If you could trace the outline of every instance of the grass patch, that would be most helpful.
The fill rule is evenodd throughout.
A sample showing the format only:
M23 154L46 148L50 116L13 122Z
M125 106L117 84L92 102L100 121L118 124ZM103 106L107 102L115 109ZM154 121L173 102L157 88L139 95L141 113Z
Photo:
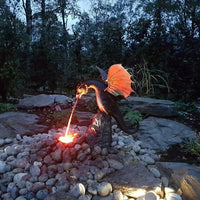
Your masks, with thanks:
M186 144L185 149L187 153L193 155L197 157L197 162L200 163L200 136L198 136L195 138L190 142Z
M17 105L8 103L0 103L0 113L2 113L16 110L17 109Z

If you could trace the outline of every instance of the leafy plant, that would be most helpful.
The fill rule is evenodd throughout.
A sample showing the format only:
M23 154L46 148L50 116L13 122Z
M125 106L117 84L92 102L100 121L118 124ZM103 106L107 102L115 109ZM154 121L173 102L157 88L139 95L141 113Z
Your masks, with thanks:
M16 105L8 103L0 103L0 113L11 111L15 110L17 107Z
M197 136L197 137L192 140L192 141L187 144L186 143L186 148L185 148L187 153L191 154L192 155L197 156L197 161L200 162L200 136Z
M155 96L155 92L160 89L160 90L164 89L167 90L167 93L170 93L170 88L168 84L167 74L164 71L155 69L149 69L149 68L146 62L145 61L143 62L145 63L136 65L132 70L131 73L133 77L133 88L135 93L139 96Z
M129 120L132 125L142 120L142 116L140 112L136 110L137 111L129 111L125 114L124 118Z
M123 105L125 106L120 106L120 110L124 116L125 119L129 120L132 125L142 120L142 115L139 111L135 110L136 111L131 110L131 107L127 105Z

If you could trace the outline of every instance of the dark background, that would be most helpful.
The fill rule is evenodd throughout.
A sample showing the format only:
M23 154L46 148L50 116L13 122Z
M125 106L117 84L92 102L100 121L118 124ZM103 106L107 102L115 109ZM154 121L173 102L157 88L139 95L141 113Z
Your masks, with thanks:
M7 97L20 97L25 93L64 93L68 95L75 94L76 85L85 79L99 77L98 73L95 68L96 65L106 70L113 64L120 63L130 71L133 75L133 86L136 95L160 98L167 98L175 100L190 101L196 100L200 95L200 0L140 0L136 1L132 0L126 1L118 0L111 4L109 3L105 4L100 0L93 0L89 12L83 12L75 0L33 0L35 1L26 0L22 1L24 6L20 7L20 1L12 0L12 12L5 0L0 0L0 93L4 102ZM67 25L69 16L73 17L78 21L69 30ZM18 16L21 8L25 13L25 23ZM33 10L32 3L37 6L37 10Z

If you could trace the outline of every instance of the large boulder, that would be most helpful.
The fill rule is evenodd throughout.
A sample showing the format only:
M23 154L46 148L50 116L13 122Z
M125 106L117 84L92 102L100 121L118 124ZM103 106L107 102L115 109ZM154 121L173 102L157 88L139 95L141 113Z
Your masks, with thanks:
M56 103L57 104L63 105L68 106L66 105L71 105L73 101L73 99L68 97L64 95L53 95L39 94L41 95L32 96L22 99L19 100L19 105L18 103L19 108L23 108L27 109L34 108L39 108L44 107L51 106Z
M137 110L141 112L142 113L154 116L167 117L177 116L177 110L176 105L174 102L167 100L163 100L150 98L136 97L129 97L125 100L122 100L121 102L122 106L123 104L127 104L131 106L133 110Z
M182 196L181 194L183 200L195 200L199 199L200 195L200 171L200 167L199 166L191 165L187 163L164 162L163 162L158 162L157 165L160 170L160 171L167 172L167 170L169 171L168 176L167 176L170 182L170 186L171 184L177 191L181 191L182 192Z
M35 133L43 132L47 130L47 127L43 125L38 124L38 116L34 114L30 114L19 112L5 112L7 113L0 114L0 138L16 137L17 134L22 135L31 135Z
M164 167L172 170L173 172L177 172L179 170L185 171L185 174L192 176L200 182L200 166L198 166L186 163L180 162L158 162L158 164L163 166Z
M159 178L155 178L151 172L145 167L145 165L139 162L130 162L128 165L121 169L116 171L110 175L104 178L103 181L106 181L112 184L113 188L113 190L119 190L124 194L128 196L133 198L137 198L143 194L144 193L145 195L146 191L151 190L160 184L161 184L161 180Z
M148 117L139 123L139 128L136 134L139 140L141 140L144 147L147 147L153 149L157 151L165 151L172 145L173 145L184 142L185 141L190 140L195 137L196 133L189 127L185 125L175 121L167 119L161 118L152 117Z

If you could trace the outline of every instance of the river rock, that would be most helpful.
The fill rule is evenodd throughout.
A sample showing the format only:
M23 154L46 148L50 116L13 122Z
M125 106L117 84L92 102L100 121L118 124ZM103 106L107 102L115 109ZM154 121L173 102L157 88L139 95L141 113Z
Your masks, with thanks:
M1 114L0 115L0 137L2 138L6 138L10 137L15 138L17 134L24 135L32 135L35 133L42 132L46 130L47 128L46 126L38 124L39 118L37 115L33 114L24 113L20 112L6 112Z
M0 160L0 174L2 174L6 172L6 163L5 162Z
M43 200L47 197L48 193L48 190L46 189L42 189L44 190L39 190L36 194L37 199L42 200Z
M136 134L138 138L142 142L141 146L149 148L158 151L166 151L171 145L175 145L176 144L181 143L187 140L190 140L195 137L196 134L192 129L185 125L175 121L167 119L152 117L148 117L139 123L139 129Z
M20 188L24 188L26 184L25 180L27 176L27 173L19 173L15 175L14 178L14 183L16 183L16 185Z
M85 195L85 187L82 183L78 183L71 189L70 193L72 196L77 198L78 197L81 195Z
M160 166L161 170L163 170L162 167L169 170L169 174L168 172L169 178L169 184L174 186L178 191L179 188L182 192L182 196L184 200L194 200L199 199L200 195L200 184L199 180L200 176L199 175L200 167L187 164L188 163L182 163L164 162L161 162L157 163L158 167ZM165 192L168 193L172 193L173 191L171 192Z
M73 101L73 99L68 97L64 95L55 95L39 94L41 95L32 96L22 99L19 100L19 102L18 106L21 108L28 109L35 108L39 108L44 107L51 106L55 103L57 104L70 105Z
M99 183L99 185L97 187L97 191L100 196L105 196L109 195L112 191L112 185L110 183L106 182L101 182L103 183Z
M177 114L177 110L176 105L174 102L167 100L163 100L151 98L137 97L133 97L131 96L126 99L121 101L122 105L125 104L127 104L131 106L133 110L137 110L141 112L142 113L155 116L163 117L167 117L176 116Z

